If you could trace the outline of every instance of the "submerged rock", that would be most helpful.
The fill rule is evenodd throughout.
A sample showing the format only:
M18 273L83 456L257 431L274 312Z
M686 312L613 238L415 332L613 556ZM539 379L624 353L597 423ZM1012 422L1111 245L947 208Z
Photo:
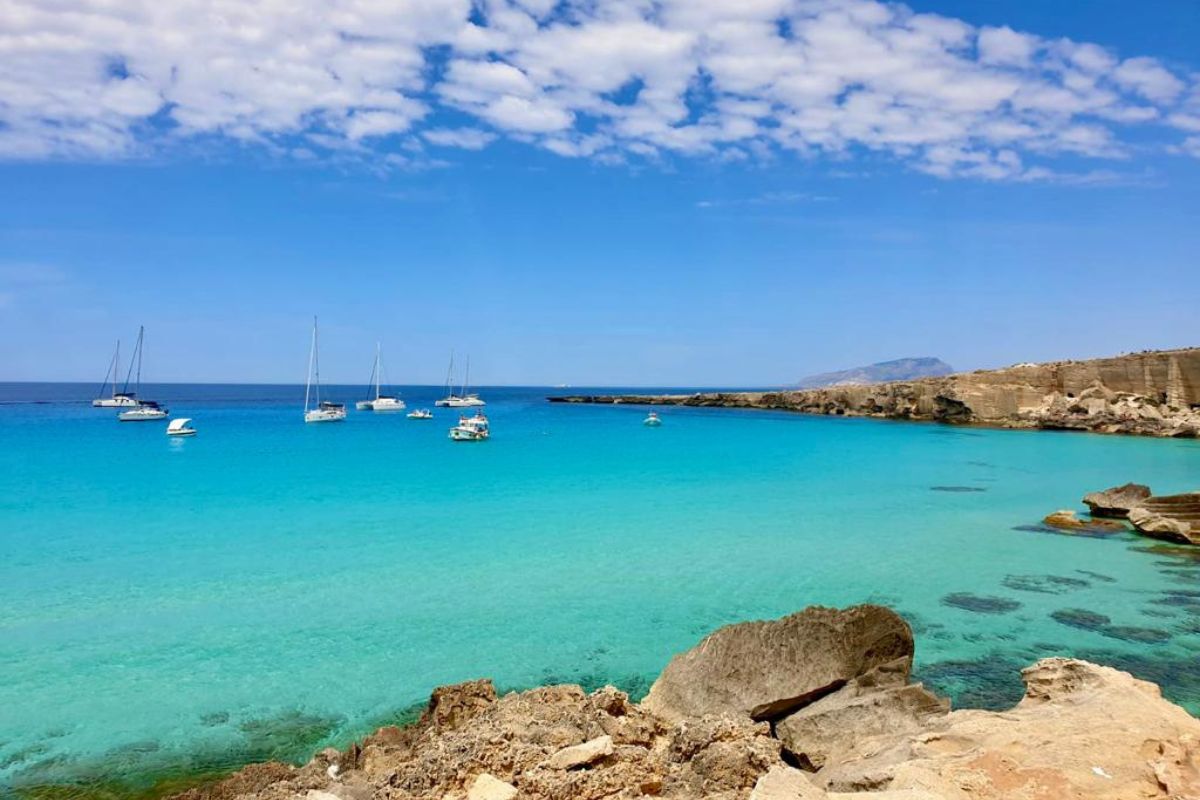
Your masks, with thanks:
M1082 498L1083 503L1088 506L1093 517L1119 518L1126 518L1130 510L1140 505L1143 501L1151 496L1151 489L1147 486L1134 483L1128 483L1121 486L1109 488L1103 491L1089 493Z
M780 717L844 686L849 681L877 667L902 659L906 676L915 650L910 626L894 612L881 606L864 605L842 610L814 607L778 620L741 623L720 628L694 648L673 658L643 701L643 706L667 720L707 714L729 714L746 718L767 720Z
M940 601L944 605L954 607L978 613L995 614L1009 613L1020 608L1022 604L1017 601L1001 597L976 595L968 592L957 592L943 596Z

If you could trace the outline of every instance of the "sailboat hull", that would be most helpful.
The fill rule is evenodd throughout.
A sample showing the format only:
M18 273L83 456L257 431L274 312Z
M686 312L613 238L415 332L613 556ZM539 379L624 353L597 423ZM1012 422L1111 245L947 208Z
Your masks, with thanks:
M115 397L113 398L97 398L92 401L92 406L100 408L136 407L138 404L135 399L127 397Z

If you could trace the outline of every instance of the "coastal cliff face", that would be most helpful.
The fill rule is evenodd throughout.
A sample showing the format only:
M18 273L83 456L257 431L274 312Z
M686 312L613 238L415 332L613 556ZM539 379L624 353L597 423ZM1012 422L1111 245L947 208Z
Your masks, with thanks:
M670 663L641 705L610 686L588 694L575 685L545 687L498 697L490 680L475 681L436 689L420 722L406 728L387 727L344 751L328 749L300 768L274 763L250 766L226 780L179 795L180 800L586 800L648 798L678 800L1060 800L1200 797L1200 722L1161 697L1157 687L1110 668L1066 658L1045 659L1022 672L1026 696L1008 712L950 711L949 702L910 681L913 641L907 623L885 607L863 606L843 610L812 608L777 621L742 623L720 629Z
M586 403L617 403L770 409L804 413L920 420L1005 427L1058 429L1155 436L1200 437L1200 347L1180 350L1148 352L1102 359L1032 364L918 380L776 392L722 392L687 395L623 395L550 397L551 402Z

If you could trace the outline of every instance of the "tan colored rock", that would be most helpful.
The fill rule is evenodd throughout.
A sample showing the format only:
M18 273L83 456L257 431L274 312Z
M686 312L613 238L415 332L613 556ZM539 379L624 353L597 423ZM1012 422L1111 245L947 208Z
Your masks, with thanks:
M1153 496L1146 499L1136 508L1129 510L1129 520L1139 533L1148 536L1186 544L1200 544L1200 491L1175 495Z
M1139 505L1152 495L1149 486L1131 483L1120 486L1110 488L1103 491L1089 493L1083 497L1083 503L1089 507L1090 512L1093 517L1117 518L1126 518L1130 510Z
M561 749L544 762L544 766L553 769L568 770L588 765L602 758L613 754L613 741L610 735L604 735L580 744Z
M692 649L674 657L652 687L641 705L669 721L715 713L755 719L773 719L784 715L844 686L847 682L883 664L904 658L906 676L913 652L913 639L908 624L892 611L880 606L864 605L842 610L814 607L775 621L756 621L727 626L711 634Z
M1013 710L998 713L970 710L952 712L930 731L898 738L886 749L877 740L858 754L857 763L850 759L818 774L831 791L864 789L847 783L872 773L880 788L924 788L945 795L933 783L976 800L1129 800L1136 798L1182 798L1200 796L1200 722L1182 709L1163 700L1157 687L1117 670L1071 659L1048 658L1023 671L1027 695ZM900 779L916 776L923 776L923 786L903 786Z
M826 793L812 784L808 777L801 771L782 763L772 767L758 779L750 795L750 800L824 800Z
M1127 527L1119 523L1108 520L1100 519L1085 520L1078 518L1073 510L1064 510L1054 511L1042 520L1045 525L1065 530L1096 531L1110 531L1115 532L1128 529Z
M516 787L487 773L481 773L472 783L467 793L467 800L513 800L518 794Z

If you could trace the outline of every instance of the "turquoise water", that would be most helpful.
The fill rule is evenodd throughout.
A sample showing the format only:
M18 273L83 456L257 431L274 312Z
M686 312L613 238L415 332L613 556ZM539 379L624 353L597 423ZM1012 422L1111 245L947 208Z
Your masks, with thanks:
M326 743L343 744L421 702L435 685L488 675L512 689L550 681L611 682L641 693L670 657L721 623L786 614L811 604L889 603L907 615L917 629L919 674L962 705L1002 705L1019 695L1018 668L1045 654L1085 655L1129 668L1162 683L1168 696L1200 712L1200 563L1127 535L1100 540L1018 529L1096 489L1135 479L1165 493L1200 487L1200 443L1043 432L996 431L865 420L699 409L665 409L662 428L644 428L642 408L550 405L542 389L485 390L494 438L483 444L451 444L447 409L431 423L355 412L341 425L303 425L297 403L303 387L173 387L156 392L201 431L193 440L168 441L161 424L117 424L114 412L76 403L0 404L0 787L121 782L137 788L164 776L220 770L265 757L301 758ZM92 387L25 387L0 385L0 399L87 397ZM1063 609L1085 609L1111 617L1111 626L1087 631L1050 617ZM431 404L436 389L405 389L410 405ZM955 592L1008 601L964 603Z

